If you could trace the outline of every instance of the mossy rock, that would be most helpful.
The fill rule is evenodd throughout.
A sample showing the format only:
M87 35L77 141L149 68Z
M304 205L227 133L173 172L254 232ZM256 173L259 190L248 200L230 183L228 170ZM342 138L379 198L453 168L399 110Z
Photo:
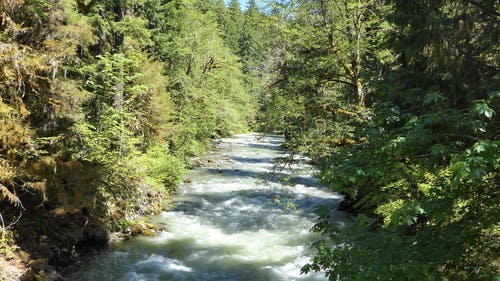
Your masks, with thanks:
M134 236L144 235L145 236L156 236L156 232L160 230L159 229L156 225L150 223L142 222L141 223L137 223L132 226L131 229L131 235Z
M131 228L131 235L134 236L138 236L143 234L146 229L142 224L133 224Z
M146 236L147 236L151 237L156 236L156 232L155 231L150 229L146 229L142 234Z
M155 225L151 223L144 223L145 228L148 228L146 229L157 231L158 229L159 228Z

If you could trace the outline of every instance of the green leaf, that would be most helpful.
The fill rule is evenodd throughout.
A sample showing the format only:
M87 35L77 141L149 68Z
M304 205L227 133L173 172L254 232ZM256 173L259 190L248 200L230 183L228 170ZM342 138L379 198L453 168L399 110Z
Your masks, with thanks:
M473 149L476 153L480 153L486 151L487 147L487 142L484 141L480 141L478 142L473 145Z
M441 144L434 144L430 149L432 155L435 156L441 155L445 153L446 151L446 146Z
M430 92L424 97L423 104L425 106L441 103L446 101L447 99L439 92Z
M483 100L478 100L480 101L476 101L475 105L473 107L473 112L480 116L484 115L486 118L491 119L495 113L495 111L489 107L489 105Z
M485 116L489 119L491 119L494 113L494 112L491 108L487 108L484 113Z

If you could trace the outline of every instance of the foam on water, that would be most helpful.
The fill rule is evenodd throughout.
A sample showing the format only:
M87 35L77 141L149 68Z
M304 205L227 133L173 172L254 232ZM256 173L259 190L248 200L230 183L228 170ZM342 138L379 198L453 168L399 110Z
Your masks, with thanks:
M268 175L274 165L274 158L283 156L280 146L282 139L274 136L261 137L255 134L246 134L220 140L221 150L215 155L210 155L216 160L208 167L201 167L192 171L189 176L193 183L182 184L175 208L151 219L167 224L167 230L154 237L143 237L123 243L115 249L109 250L82 267L72 278L78 280L232 280L237 281L250 280L255 281L274 280L328 280L321 274L300 275L300 268L309 261L310 244L319 236L308 231L315 222L315 208L322 204L334 207L342 197L320 187L312 175L313 171L304 159L290 168L279 170L273 175ZM347 219L342 212L334 212L340 222ZM286 177L288 185L282 183Z

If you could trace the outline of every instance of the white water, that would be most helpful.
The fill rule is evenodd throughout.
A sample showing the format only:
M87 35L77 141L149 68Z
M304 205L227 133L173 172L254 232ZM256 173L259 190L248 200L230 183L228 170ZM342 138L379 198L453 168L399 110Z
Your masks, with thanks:
M309 231L315 222L315 208L321 205L328 205L333 211L342 197L318 186L313 177L311 167L304 163L298 164L270 175L276 157L283 156L280 146L282 139L274 136L259 137L255 134L246 134L222 140L220 151L210 159L218 159L207 167L198 168L190 172L191 183L182 185L173 210L152 218L167 225L167 230L154 237L142 237L125 242L95 258L72 275L72 280L152 280L193 280L206 281L211 280L258 281L327 280L321 273L301 275L300 268L309 261L310 244L319 237ZM339 221L346 221L344 213L334 211L333 217ZM290 181L285 185L281 183L285 180Z

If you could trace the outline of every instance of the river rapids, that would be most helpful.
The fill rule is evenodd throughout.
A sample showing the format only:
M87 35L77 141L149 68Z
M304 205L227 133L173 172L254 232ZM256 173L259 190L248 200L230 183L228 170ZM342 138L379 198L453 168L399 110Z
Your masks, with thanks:
M309 261L311 254L311 243L320 237L309 231L314 224L317 216L315 211L318 206L325 205L334 210L342 197L324 188L314 179L314 169L303 160L290 165L276 164L276 159L287 156L281 149L283 138L276 136L264 136L256 134L245 134L220 140L217 152L207 156L207 165L193 169L188 176L192 182L182 184L175 198L175 206L170 210L150 219L166 226L166 230L153 237L140 237L123 242L91 259L71 274L71 280L84 281L97 280L150 281L185 280L210 281L260 281L327 280L321 272L301 276L300 268ZM347 221L347 215L333 210L332 217L339 222Z

